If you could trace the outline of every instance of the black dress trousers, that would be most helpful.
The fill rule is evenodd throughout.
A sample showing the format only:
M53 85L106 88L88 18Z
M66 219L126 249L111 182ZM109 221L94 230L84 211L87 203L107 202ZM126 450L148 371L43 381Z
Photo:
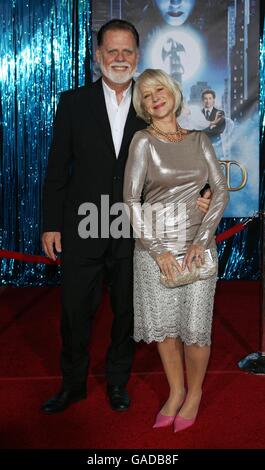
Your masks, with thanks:
M63 376L63 385L65 389L73 390L82 388L86 390L86 383L88 368L88 345L90 336L92 319L101 299L102 285L104 278L108 287L113 315L111 334L111 341L108 349L106 365L107 382L112 385L125 385L129 378L134 353L133 328L133 265L132 256L116 259L112 245L114 241L110 240L106 252L99 258L87 258L81 255L65 252L62 257L62 319L61 323L62 345L61 364Z

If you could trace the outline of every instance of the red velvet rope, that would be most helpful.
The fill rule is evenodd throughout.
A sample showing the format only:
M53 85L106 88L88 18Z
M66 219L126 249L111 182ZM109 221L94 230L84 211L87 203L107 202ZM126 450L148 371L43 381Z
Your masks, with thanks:
M245 228L247 224L240 223L238 224L237 224L223 232L218 234L216 237L216 242L218 243L227 239L231 237L235 234L240 232Z
M55 262L44 256L23 254L15 251L0 250L0 258L19 260L24 262L37 263L56 265L61 265L61 261L58 257ZM231 237L236 233L240 232L245 228L247 224L240 223L235 225L227 230L221 233L216 236L216 242L218 243L227 239Z
M14 259L26 262L40 263L45 264L60 265L62 261L58 258L54 261L44 256L36 255L32 255L24 254L17 252L14 251L0 250L0 258Z

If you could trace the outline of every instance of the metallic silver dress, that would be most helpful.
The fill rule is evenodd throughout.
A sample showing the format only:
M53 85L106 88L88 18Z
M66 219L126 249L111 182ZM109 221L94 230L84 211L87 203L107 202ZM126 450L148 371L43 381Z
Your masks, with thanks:
M167 337L178 337L187 344L209 345L211 341L211 328L214 296L216 284L216 276L172 289L162 286L159 281L160 269L155 260L157 255L170 251L175 255L184 254L192 243L211 249L213 255L217 257L214 235L228 200L228 194L225 188L225 179L208 137L202 132L195 131L190 133L180 142L175 143L162 141L147 130L136 132L131 143L125 171L124 190L124 202L129 206L131 219L136 239L134 259L134 337L136 341L143 340L148 343L154 341L162 341ZM200 191L208 181L213 194L209 210L205 216L198 208L196 203ZM151 213L148 207L156 208Z

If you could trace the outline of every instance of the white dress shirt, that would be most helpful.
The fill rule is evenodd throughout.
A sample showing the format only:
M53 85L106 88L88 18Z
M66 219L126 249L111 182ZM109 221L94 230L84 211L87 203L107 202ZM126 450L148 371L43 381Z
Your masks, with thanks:
M132 90L131 91L132 84L131 82L129 86L123 93L123 97L119 105L118 104L115 91L113 90L102 80L104 94L107 111L111 129L112 137L116 154L116 158L118 158L124 131L126 121L130 106Z

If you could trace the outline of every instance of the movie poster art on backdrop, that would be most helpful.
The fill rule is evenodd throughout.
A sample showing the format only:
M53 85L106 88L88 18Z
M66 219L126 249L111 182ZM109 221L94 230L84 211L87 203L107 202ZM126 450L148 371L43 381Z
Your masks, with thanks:
M102 0L93 4L93 44L94 50L96 45L96 32L102 24L112 18L122 18L131 21L140 33L140 60L137 75L147 68L161 68L170 74L180 83L184 97L184 108L178 122L185 128L204 130L212 141L218 158L225 174L230 194L230 203L225 212L226 217L243 217L251 215L258 209L259 179L259 121L258 104L259 82L259 0L224 0L220 2L213 0ZM98 78L100 72L94 62L94 79Z

